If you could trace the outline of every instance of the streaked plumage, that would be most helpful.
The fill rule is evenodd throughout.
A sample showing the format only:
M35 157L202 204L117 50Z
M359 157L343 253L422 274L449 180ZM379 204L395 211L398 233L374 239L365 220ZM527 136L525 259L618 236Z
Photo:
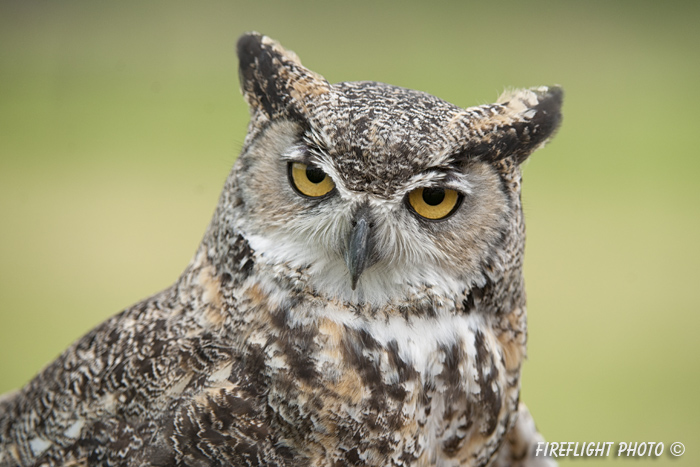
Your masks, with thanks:
M172 287L120 313L79 340L20 391L0 400L0 467L23 465L266 465L270 466L413 465L538 465L549 460L532 458L534 441L541 439L519 398L520 372L526 345L526 314L522 270L524 227L520 198L520 164L552 135L559 123L562 91L554 86L506 93L496 104L461 109L425 93L373 82L331 83L302 66L298 57L267 37L249 33L238 41L241 87L252 114L243 150L224 187L216 212L194 259Z

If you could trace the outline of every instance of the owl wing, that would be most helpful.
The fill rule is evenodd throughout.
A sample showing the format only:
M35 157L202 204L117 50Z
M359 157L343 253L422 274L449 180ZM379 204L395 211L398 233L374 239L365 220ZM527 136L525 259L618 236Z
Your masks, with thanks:
M0 399L0 467L32 465L68 466L89 465L151 466L272 465L292 465L292 453L279 446L267 423L267 409L255 357L236 353L236 325L195 296L183 297L178 291L171 289L146 300L108 320L80 339L21 390Z

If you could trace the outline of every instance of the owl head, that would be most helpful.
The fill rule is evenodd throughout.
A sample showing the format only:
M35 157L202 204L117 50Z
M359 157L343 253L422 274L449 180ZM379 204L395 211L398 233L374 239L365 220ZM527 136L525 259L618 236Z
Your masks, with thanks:
M297 56L269 38L252 32L241 37L237 45L241 90L250 108L251 120L242 152L228 180L216 215L220 221L218 238L231 239L234 231L243 236L255 255L255 267L269 271L270 280L283 281L331 300L380 306L427 294L434 300L458 300L474 288L504 280L509 274L520 274L523 237L520 200L520 164L552 135L561 120L562 90L554 86L507 92L494 104L462 109L426 93L370 81L331 83L303 66Z

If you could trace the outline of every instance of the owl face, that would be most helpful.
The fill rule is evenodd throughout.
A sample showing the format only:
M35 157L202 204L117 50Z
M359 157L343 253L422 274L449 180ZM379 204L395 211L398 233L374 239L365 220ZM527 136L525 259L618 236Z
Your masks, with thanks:
M247 35L239 43L242 90L251 107L251 126L228 189L238 201L231 215L238 231L242 233L265 267L283 269L298 278L300 284L329 299L380 306L422 293L453 302L473 286L482 286L495 271L507 267L506 237L513 234L513 218L520 212L519 183L514 191L512 178L519 180L518 164L547 139L557 125L561 93L546 87L502 96L501 103L464 110L427 94L379 83L367 82L329 84L320 76L302 67L295 55L264 36Z

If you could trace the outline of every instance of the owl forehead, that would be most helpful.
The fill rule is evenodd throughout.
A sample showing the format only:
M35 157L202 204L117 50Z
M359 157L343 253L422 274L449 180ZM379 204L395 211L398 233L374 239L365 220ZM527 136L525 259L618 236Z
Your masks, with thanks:
M426 93L374 82L349 82L333 85L332 90L312 106L309 124L319 143L328 154L344 184L350 190L370 192L383 197L390 197L415 175L433 168L445 168L449 166L450 158L462 145L458 122L462 109Z

